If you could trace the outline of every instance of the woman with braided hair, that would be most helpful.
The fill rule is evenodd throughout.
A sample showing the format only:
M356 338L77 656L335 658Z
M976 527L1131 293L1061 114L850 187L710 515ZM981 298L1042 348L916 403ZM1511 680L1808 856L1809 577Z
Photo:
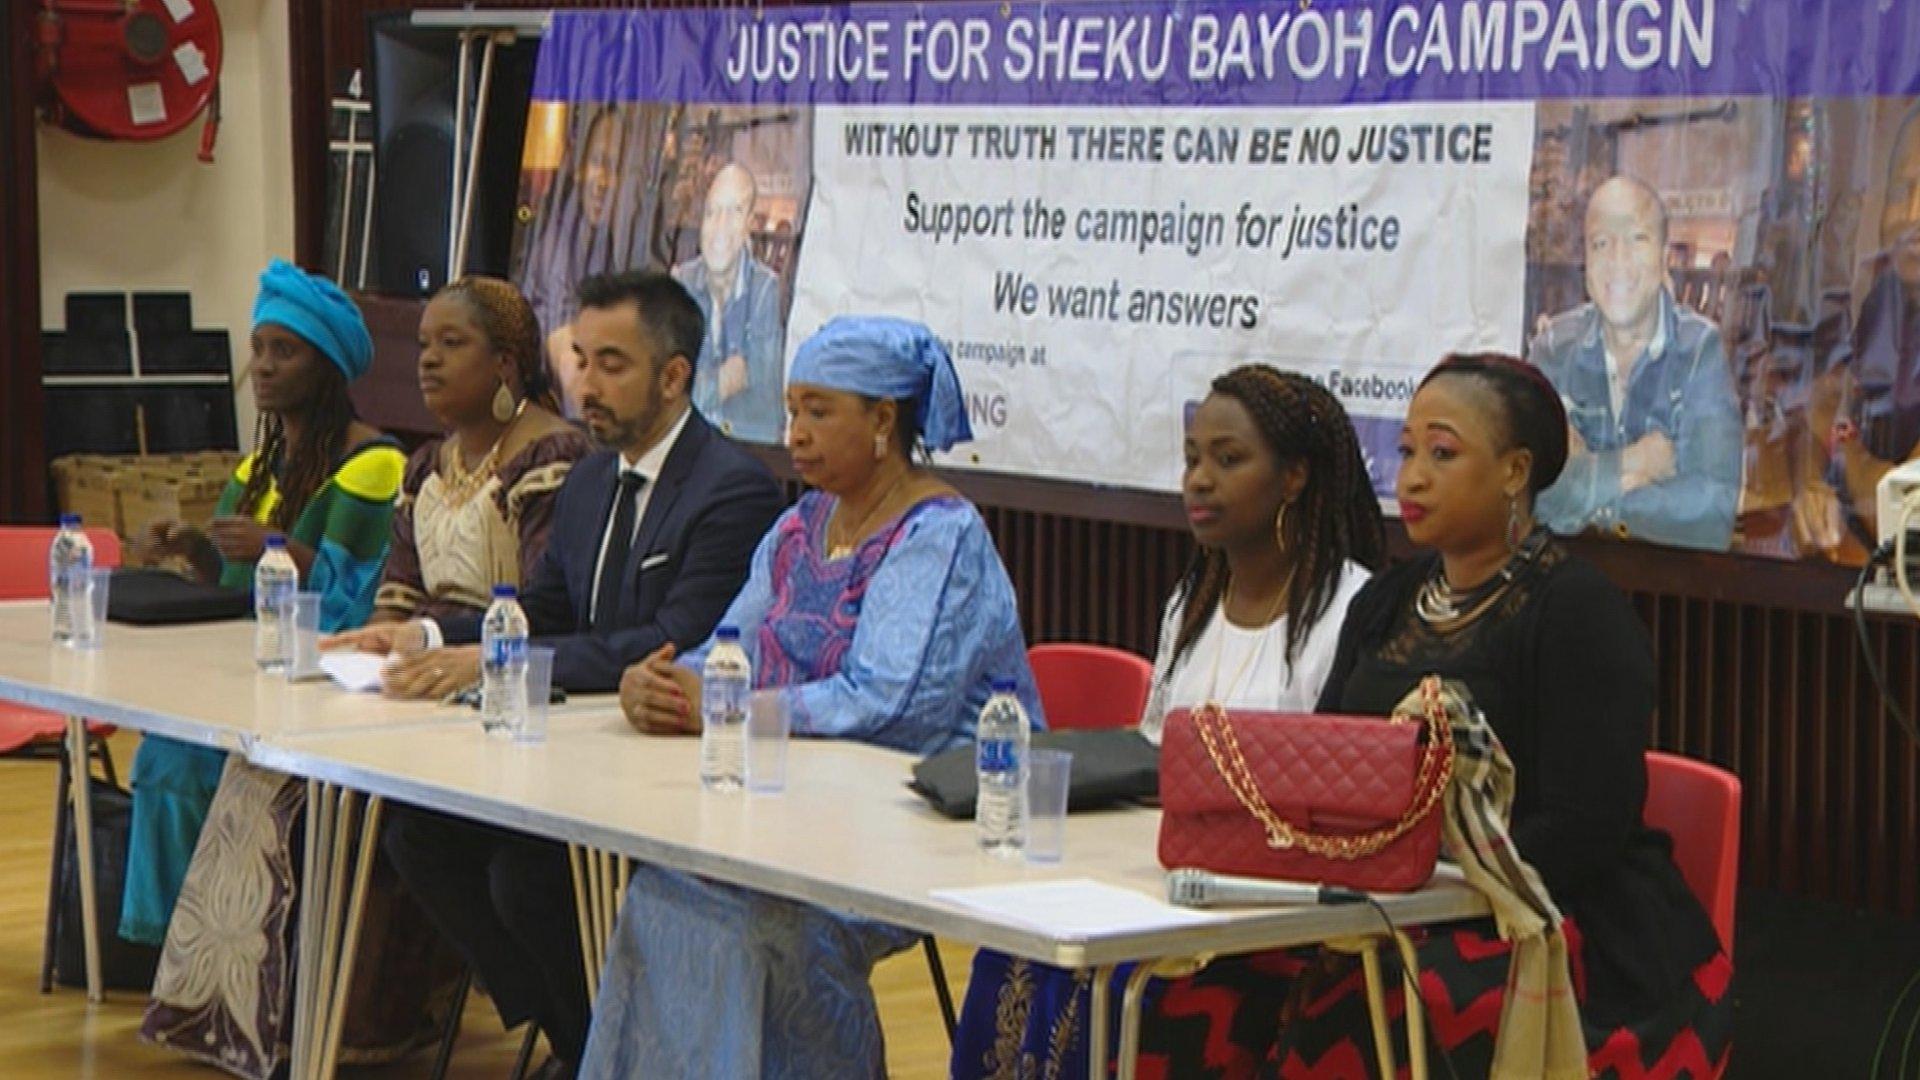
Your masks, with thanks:
M199 580L236 589L248 589L268 533L284 533L304 590L321 594L320 629L333 631L361 624L370 612L387 546L391 512L406 458L393 440L354 418L348 383L365 373L372 360L372 341L357 306L332 282L275 259L261 276L254 311L250 379L259 413L254 451L235 468L205 533L177 522L156 523L147 539L153 555L184 557ZM141 742L133 770L134 804L120 935L147 944L161 944L225 761L224 752L151 736Z
M470 274L443 287L424 308L419 329L418 377L425 404L448 429L448 435L419 447L409 460L393 519L391 548L369 626L332 637L322 647L351 647L370 652L417 654L389 670L386 690L394 696L440 698L479 680L477 648L417 653L432 641L423 621L487 607L495 583L521 584L545 551L555 497L574 463L592 450L586 435L562 420L542 356L539 328L532 306L513 284L498 278Z
M297 883L291 851L305 796L304 783L210 749L150 736L141 743L134 767L134 813L121 934L164 946L141 1035L245 1077L267 1077L285 1056L291 1004L291 934ZM254 451L235 469L206 534L174 524L156 528L151 541L163 552L186 556L199 578L246 589L268 533L284 533L305 590L320 595L320 629L331 632L360 625L370 613L388 546L393 505L406 460L395 441L355 419L347 384L367 371L374 353L370 336L355 303L329 281L277 260L262 275L254 312L250 377L260 415ZM391 1001L404 1001L404 982L384 966L371 971Z
M1482 716L1512 770L1513 798L1500 857L1525 861L1554 907L1567 962L1564 989L1549 978L1522 986L1512 950L1490 917L1411 934L1436 1077L1711 1077L1723 1065L1732 1029L1731 965L1709 920L1671 860L1671 842L1644 824L1645 754L1656 687L1652 648L1630 602L1597 568L1564 549L1534 518L1534 499L1558 478L1569 454L1568 423L1558 394L1539 370L1508 355L1470 354L1447 357L1420 382L1401 430L1396 488L1409 540L1422 551L1372 578L1351 601L1316 712L1386 716L1428 675L1445 678ZM1374 1035L1357 959L1310 948L1227 958L1162 989L1142 1021L1139 1075L1204 1080L1258 1076L1288 1079L1373 1076ZM1398 956L1382 956L1389 1028L1406 1026ZM1577 1032L1545 1021L1550 1009L1565 1021L1577 1010ZM1507 1021L1513 1044L1501 1053Z
M1352 425L1336 398L1309 378L1258 364L1239 367L1217 378L1195 412L1184 442L1183 505L1199 549L1164 611L1151 696L1141 722L1142 733L1157 744L1166 713L1213 699L1234 708L1312 712L1330 672L1346 606L1385 558L1381 515ZM1085 1075L1090 998L1086 977L983 949L977 955L950 1067L955 1078L1042 1075ZM1116 974L1115 1003L1130 968Z

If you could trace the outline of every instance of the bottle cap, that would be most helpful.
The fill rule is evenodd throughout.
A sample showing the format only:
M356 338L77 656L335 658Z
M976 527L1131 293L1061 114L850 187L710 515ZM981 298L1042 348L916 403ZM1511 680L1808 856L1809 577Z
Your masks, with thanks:
M717 640L723 642L738 642L740 635L738 628L730 625L724 625L717 628L715 635Z
M495 599L517 599L517 587L512 584L500 583L493 586L492 595Z
M1017 680L1011 678L997 677L990 680L991 691L996 694L1013 694L1017 688Z
M264 542L266 548L272 550L283 550L286 546L286 538L284 534L275 532L268 534Z
M82 516L77 513L63 513L59 515L58 522L61 527L79 527L82 523Z

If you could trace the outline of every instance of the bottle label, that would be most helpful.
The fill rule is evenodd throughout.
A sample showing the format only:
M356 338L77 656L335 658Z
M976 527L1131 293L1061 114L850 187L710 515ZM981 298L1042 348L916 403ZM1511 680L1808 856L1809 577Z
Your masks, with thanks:
M1016 744L1015 740L1008 738L979 740L977 748L977 768L979 772L993 774L1014 771L1018 766Z
M487 667L498 670L502 670L526 659L529 644L526 638L515 636L502 636L491 639L484 646L483 664Z

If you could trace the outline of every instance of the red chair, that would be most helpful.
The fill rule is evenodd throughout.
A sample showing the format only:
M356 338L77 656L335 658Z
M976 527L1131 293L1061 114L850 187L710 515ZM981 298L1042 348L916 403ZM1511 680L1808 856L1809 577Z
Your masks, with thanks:
M1686 883L1705 909L1730 960L1733 954L1740 822L1741 783L1736 776L1715 766L1692 759L1651 750L1646 755L1648 789L1642 818L1647 825L1667 832L1673 840L1673 858ZM1713 1071L1716 1079L1725 1071L1725 1060Z
M1734 920L1739 848L1741 784L1737 777L1715 766L1684 757L1651 750L1646 755L1648 788L1643 817L1647 825L1667 832L1673 839L1673 858L1688 885L1705 908L1730 958L1733 952Z
M46 599L49 595L47 572L47 552L56 530L45 527L7 527L0 527L0 600ZM0 753L11 752L31 744L57 742L65 732L65 720L55 713L0 701ZM86 533L94 548L94 565L105 569L117 568L121 563L121 545L118 536L107 530L87 528ZM115 733L112 725L88 724L89 734L102 739Z
M1124 650L1095 645L1071 643L1050 643L1031 646L1028 657L1049 730L1117 728L1139 723L1151 690L1154 669L1149 661Z
M1151 689L1153 669L1150 663L1131 652L1097 645L1056 643L1031 646L1029 659L1048 730L1119 728L1139 722ZM926 956L941 1013L950 1043L955 1035L957 1019L945 973L934 936L924 934L921 941Z
M65 741L66 721L61 715L0 700L0 753L15 751L29 746L55 748L59 766L56 787L56 808L40 988L44 994L52 989L55 962L54 949L60 901L60 868L63 854L72 843L71 801L67 796L72 765ZM44 527L0 527L0 600L48 599L47 553L56 530ZM87 723L87 761L81 765L91 772L92 761L98 760L107 783L119 786L107 739L117 730L111 724ZM99 529L85 530L94 550L94 566L105 569L118 568L122 559L121 543L114 533Z

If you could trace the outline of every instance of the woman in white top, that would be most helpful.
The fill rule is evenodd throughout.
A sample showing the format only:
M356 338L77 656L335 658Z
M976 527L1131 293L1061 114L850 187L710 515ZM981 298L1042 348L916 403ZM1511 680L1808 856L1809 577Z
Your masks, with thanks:
M1167 712L1212 700L1237 708L1311 712L1329 673L1347 604L1385 557L1382 519L1352 425L1338 401L1314 380L1261 365L1243 365L1216 379L1192 417L1184 443L1183 505L1199 548L1192 565L1166 606L1156 657L1153 690L1140 723L1142 734L1157 745ZM983 949L977 955L950 1067L954 1078L1086 1074L1087 978ZM1117 973L1112 1001L1117 1005L1129 968Z

